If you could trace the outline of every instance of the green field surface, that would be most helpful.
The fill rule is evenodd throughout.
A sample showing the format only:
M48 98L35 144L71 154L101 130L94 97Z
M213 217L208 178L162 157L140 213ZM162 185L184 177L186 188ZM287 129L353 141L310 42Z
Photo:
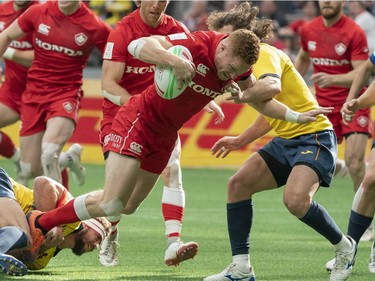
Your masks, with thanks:
M56 256L44 270L31 272L25 277L9 277L0 274L0 280L66 280L73 281L84 280L165 281L169 280L184 281L192 281L201 280L205 277L222 271L231 261L231 256L226 225L226 185L228 178L235 172L231 170L183 169L183 179L186 196L186 205L182 235L183 241L196 241L200 246L198 254L194 259L183 262L179 267L167 267L164 263L164 253L166 246L165 229L161 209L162 183L158 183L154 190L135 214L124 217L120 224L120 250L118 267L106 268L99 264L97 251L78 257L66 249ZM274 281L278 280L291 281L318 281L329 280L329 276L324 267L326 262L335 256L333 248L326 240L288 213L282 202L282 195L284 188L256 194L253 198L255 212L251 240L251 261L258 281ZM340 228L346 232L351 204L354 193L350 178L335 178L331 188L321 188L315 197L316 201L324 206L336 221ZM360 242L356 262L350 281L375 281L375 275L369 273L367 268L369 257L371 242ZM104 166L96 165L87 165L87 181L83 187L76 187L71 179L71 193L75 196L101 187L104 181ZM14 176L13 166L2 159L0 166L4 167L10 175Z

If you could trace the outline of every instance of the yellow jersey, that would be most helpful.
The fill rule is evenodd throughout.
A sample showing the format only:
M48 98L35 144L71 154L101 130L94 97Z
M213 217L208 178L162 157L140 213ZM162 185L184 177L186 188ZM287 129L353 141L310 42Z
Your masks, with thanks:
M10 178L15 195L16 199L21 206L25 214L34 209L34 195L32 190L24 186ZM54 247L38 255L37 259L32 264L28 263L25 263L28 269L33 270L38 270L42 269L46 267L50 260L56 253L57 247ZM80 222L69 224L63 226L63 231L64 237L70 234L79 228ZM60 199L57 205L63 205L74 198L67 190Z
M288 56L282 51L265 43L261 43L259 58L253 68L253 73L257 80L267 75L278 76L280 79L282 88L280 93L274 97L277 100L286 105L291 109L298 112L304 112L319 108L319 106L315 98L310 91L303 78L294 67L292 62ZM316 121L305 124L299 124L271 118L264 116L266 119L276 132L279 137L289 139L302 135L314 133L321 131L330 129L333 130L332 125L326 116L322 115L318 115Z

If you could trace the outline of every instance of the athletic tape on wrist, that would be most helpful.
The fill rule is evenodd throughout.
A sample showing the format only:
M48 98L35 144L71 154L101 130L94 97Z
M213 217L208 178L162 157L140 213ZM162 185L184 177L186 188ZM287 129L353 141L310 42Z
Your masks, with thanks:
M16 50L13 48L8 47L4 53L3 56L4 59L12 60L14 56Z
M121 106L121 98L120 96L116 96L104 90L102 90L102 95L110 101L115 104L119 106Z
M285 120L289 122L296 123L298 123L298 119L300 115L301 114L290 109L287 109L287 110L285 114Z
M142 49L146 42L145 40L141 39L136 39L138 40L133 40L128 46L128 50L130 54L131 54L138 59L139 59L140 55L140 53Z

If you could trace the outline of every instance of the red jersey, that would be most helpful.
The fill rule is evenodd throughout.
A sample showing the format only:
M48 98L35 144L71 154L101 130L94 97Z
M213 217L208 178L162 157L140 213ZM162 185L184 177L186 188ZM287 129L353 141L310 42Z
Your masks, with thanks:
M111 131L104 139L104 150L135 157L141 162L141 168L152 173L160 174L168 163L177 138L177 134L182 125L214 98L222 94L222 89L228 81L221 81L217 75L214 59L216 50L221 40L227 36L226 34L199 31L191 34L187 33L180 33L167 36L168 40L174 45L182 45L188 48L192 55L197 70L194 79L180 96L170 100L164 99L157 94L154 83L141 94L132 96L127 103L122 106L113 120ZM251 69L246 74L250 75ZM242 80L246 75L241 75Z
M26 86L27 72L28 68L22 66L14 62L9 60L5 60L5 72L6 70L5 80L0 91L1 94L10 94L16 98L18 97L20 98ZM13 1L0 4L0 33L5 29L24 12L29 6L20 10L16 11L13 6ZM32 39L32 34L30 33L18 39L11 42L10 47L20 50L33 50Z
M177 33L184 32L189 33L188 29L181 23L177 21L169 15L164 14L160 24L155 28L149 27L142 19L138 8L119 22L109 36L108 39L106 51L102 59L125 63L125 68L123 76L118 84L128 91L132 95L139 94L142 92L153 83L155 66L138 60L128 53L127 48L131 41L143 37L147 37L153 35L160 35L164 36ZM120 107L114 104L108 100L104 98L103 103L104 119L108 119L112 120Z
M182 45L188 48L192 55L197 71L193 80L182 94L171 100L164 99L157 94L154 83L142 94L134 97L129 101L137 103L137 107L145 109L142 113L149 117L144 117L155 130L162 129L161 132L172 132L176 133L182 126L188 120L212 100L222 94L222 88L226 85L228 81L222 81L218 78L214 61L214 57L216 49L221 40L228 35L212 32L207 32L199 31L191 34L185 33L173 34L166 37L174 45Z
M32 65L28 72L27 91L23 97L23 101L44 100L53 101L64 97L64 92L79 89L82 85L83 68L85 67L90 54L95 46L103 53L106 41L111 29L111 28L98 17L85 5L81 3L79 9L72 15L65 15L59 10L57 1L49 1L42 5L35 5L31 7L18 19L18 23L21 29L24 33L34 32L34 41L35 57Z
M330 74L342 74L350 72L353 68L351 62L357 60L367 60L369 56L369 51L365 32L351 19L344 15L337 23L330 27L324 25L322 15L303 25L301 32L301 45L304 51L308 53L313 66L314 73L323 72ZM327 88L321 88L315 83L316 94L317 100L321 106L333 106L337 105L342 106L346 99L350 89L345 87L334 86Z

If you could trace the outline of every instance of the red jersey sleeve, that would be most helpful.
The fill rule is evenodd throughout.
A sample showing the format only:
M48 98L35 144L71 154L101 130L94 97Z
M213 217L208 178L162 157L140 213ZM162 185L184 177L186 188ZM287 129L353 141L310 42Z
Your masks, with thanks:
M112 29L111 28L109 25L100 19L98 17L98 24L97 22L98 27L95 38L96 46L101 53L104 54L104 52L108 37Z
M34 31L35 29L34 24L36 16L37 18L40 14L40 9L38 8L42 5L33 5L26 11L17 19L17 22L20 28L24 33L28 33Z
M125 49L124 46L128 46L129 42L129 38L131 41L134 37L130 34L127 34L123 31L124 29L120 27L117 27L113 30L112 30L108 37L106 48L106 52L104 54L103 59L108 59L112 61L127 63L128 52L126 47Z
M351 59L352 61L359 60L367 60L369 56L369 52L366 35L364 31L362 29L358 28L357 28L356 32L353 33L352 46Z

